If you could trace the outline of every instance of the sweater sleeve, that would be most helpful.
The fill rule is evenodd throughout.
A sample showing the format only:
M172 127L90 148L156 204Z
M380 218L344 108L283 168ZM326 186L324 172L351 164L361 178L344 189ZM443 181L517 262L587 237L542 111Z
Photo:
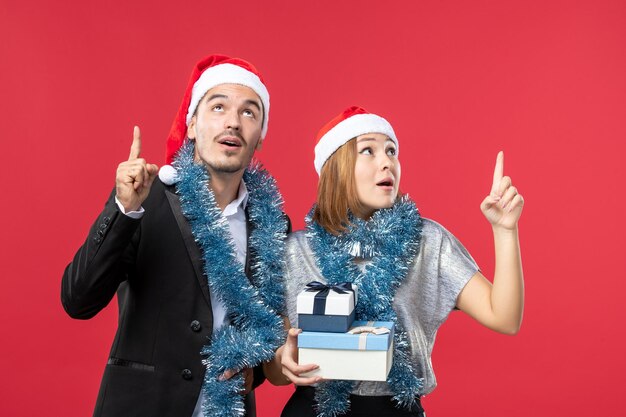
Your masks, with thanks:
M419 268L419 283L418 300L423 324L427 333L433 333L446 320L451 311L455 308L458 296L469 280L479 269L476 263L466 249L456 237L442 226L431 220L427 220L424 229L422 257Z

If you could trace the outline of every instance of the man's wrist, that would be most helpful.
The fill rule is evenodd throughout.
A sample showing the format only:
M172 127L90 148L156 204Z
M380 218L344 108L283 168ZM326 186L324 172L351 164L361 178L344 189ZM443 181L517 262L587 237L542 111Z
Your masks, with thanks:
M136 219L140 219L143 215L145 211L143 207L140 206L138 210L126 211L124 207L117 197L116 195L115 197L115 201L120 211L125 215L131 218Z

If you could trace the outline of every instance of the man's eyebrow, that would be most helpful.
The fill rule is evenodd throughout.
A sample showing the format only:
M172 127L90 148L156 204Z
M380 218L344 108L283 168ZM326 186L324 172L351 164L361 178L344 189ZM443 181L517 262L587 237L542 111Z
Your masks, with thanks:
M224 99L228 99L228 96L224 94L214 94L212 95L207 97L206 101L208 102L212 100L220 98ZM244 104L251 105L255 106L260 112L261 110L261 106L256 100L250 99L246 99L248 100L245 100Z
M214 94L210 96L206 99L207 102L213 100L217 98L228 98L228 96L223 94Z
M257 107L258 111L261 111L261 107L259 103L255 100L249 99L244 102L247 104L252 105L256 107Z

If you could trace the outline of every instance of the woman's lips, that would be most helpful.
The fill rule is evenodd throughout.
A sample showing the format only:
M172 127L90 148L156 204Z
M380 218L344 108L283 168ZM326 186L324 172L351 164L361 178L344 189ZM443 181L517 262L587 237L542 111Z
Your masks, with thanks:
M393 188L394 182L393 178L386 178L376 183L377 186Z

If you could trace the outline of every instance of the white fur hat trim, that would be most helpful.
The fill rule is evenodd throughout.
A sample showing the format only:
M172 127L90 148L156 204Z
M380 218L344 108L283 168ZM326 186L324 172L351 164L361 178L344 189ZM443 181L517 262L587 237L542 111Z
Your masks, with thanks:
M394 131L390 123L380 116L373 114L356 114L340 122L327 132L319 141L315 147L315 158L314 163L316 171L320 176L323 165L336 150L351 139L363 134L372 133L380 133L389 137L396 145L396 152L399 152L399 144Z
M230 63L226 63L207 68L193 85L190 103L186 117L186 124L189 125L192 117L200 101L204 96L208 90L218 85L225 84L236 84L245 86L250 88L258 95L262 102L264 114L261 136L262 140L266 136L269 118L270 102L269 93L266 87L257 75L239 66Z

